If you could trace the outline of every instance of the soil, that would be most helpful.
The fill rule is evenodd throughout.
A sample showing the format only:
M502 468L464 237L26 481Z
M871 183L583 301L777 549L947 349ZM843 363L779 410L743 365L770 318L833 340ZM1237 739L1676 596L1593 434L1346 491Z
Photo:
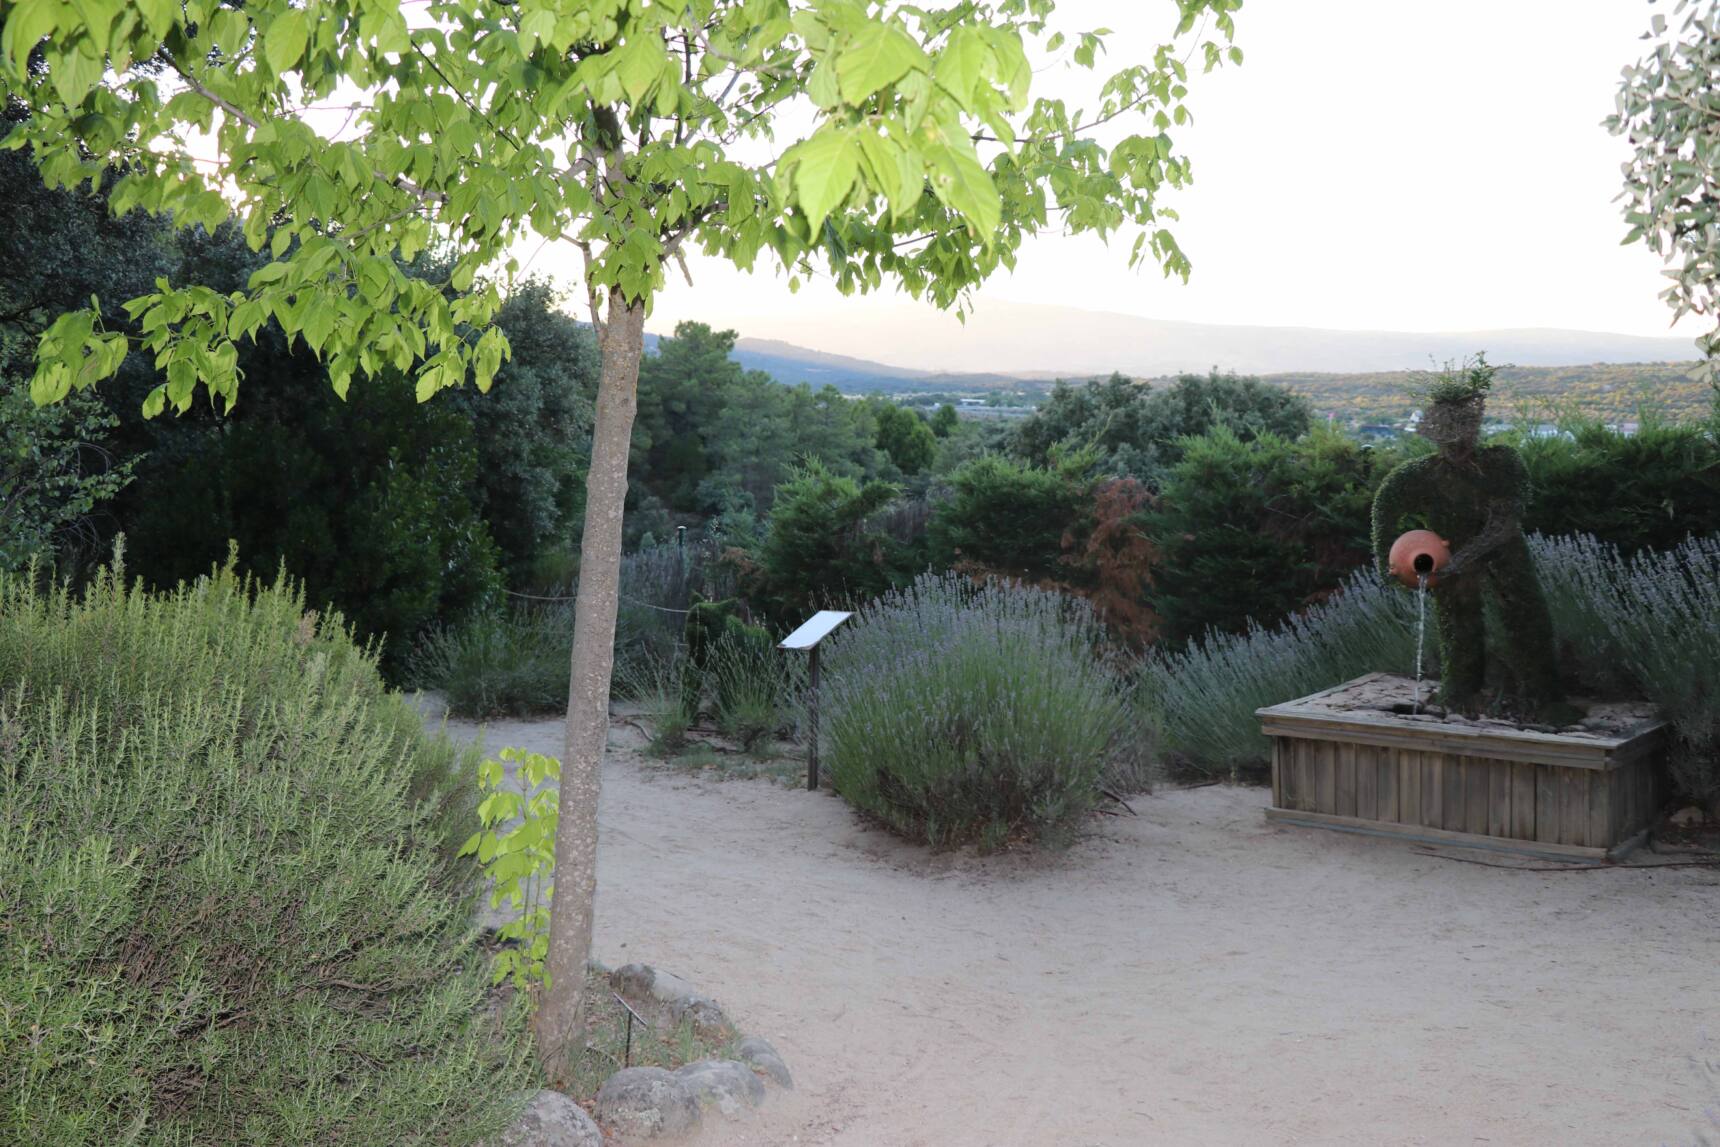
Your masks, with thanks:
M1545 732L1585 739L1625 739L1650 727L1659 719L1656 708L1649 702L1572 698L1570 703L1584 714L1576 723L1555 727L1492 717L1473 717L1447 712L1429 701L1438 694L1438 680L1425 680L1418 686L1412 677L1378 673L1362 677L1336 689L1296 702L1299 707L1324 710L1335 714L1358 713L1391 717L1417 724L1458 725L1490 729Z
M699 1144L915 1147L1328 1144L1682 1144L1716 1128L1720 1080L1698 1067L1720 1055L1716 970L1720 965L1720 869L1646 867L1664 857L1603 869L1452 861L1477 854L1265 823L1261 789L1208 787L1132 799L1139 816L1099 816L1069 851L975 856L930 852L864 827L839 798L762 780L722 783L650 762L635 727L616 725L604 767L595 958L613 966L637 959L669 969L714 996L743 1028L773 1041L798 1084L737 1123L707 1127ZM484 741L560 753L560 721L495 721Z

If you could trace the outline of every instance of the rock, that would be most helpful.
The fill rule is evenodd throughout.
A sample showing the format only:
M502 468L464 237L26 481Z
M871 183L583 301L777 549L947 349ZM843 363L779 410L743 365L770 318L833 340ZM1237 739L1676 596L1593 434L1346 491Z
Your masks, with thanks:
M688 981L648 965L634 963L616 969L610 976L610 987L638 1011L650 1018L659 1029L672 1030L685 1021L690 1023L695 1034L702 1039L721 1042L733 1039L737 1032L715 1001L700 993Z
M569 1097L559 1092L547 1089L536 1092L516 1122L495 1141L494 1147L604 1147L604 1138L599 1128L589 1115Z
M746 1109L757 1107L765 1098L764 1084L748 1064L733 1060L707 1059L688 1064L675 1071L674 1075L688 1087L702 1108L716 1107L724 1116L734 1117Z
M754 1036L741 1040L735 1049L740 1059L765 1073L773 1082L786 1089L793 1090L793 1080L784 1060L772 1045L762 1038Z
M625 1068L611 1076L600 1089L596 1101L597 1117L605 1125L625 1136L646 1139L680 1135L692 1130L700 1124L701 1106L688 1084L669 1071L653 1067Z
M1707 819L1705 814L1699 806L1690 805L1669 816L1669 821L1673 826L1686 827L1700 825Z

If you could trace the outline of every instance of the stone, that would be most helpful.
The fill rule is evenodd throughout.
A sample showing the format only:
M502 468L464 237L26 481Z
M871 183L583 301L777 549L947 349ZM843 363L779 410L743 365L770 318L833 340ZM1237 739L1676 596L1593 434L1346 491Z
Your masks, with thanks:
M1669 821L1672 825L1680 827L1689 827L1702 824L1707 818L1704 812L1700 807L1692 805L1681 809L1669 817Z
M702 1106L686 1082L665 1069L653 1067L625 1068L611 1076L600 1089L596 1101L597 1118L605 1126L628 1138L652 1139L685 1134L699 1126Z
M716 1107L724 1116L733 1117L763 1102L765 1095L764 1084L749 1064L733 1060L706 1059L690 1063L676 1070L673 1074L688 1087L702 1108Z
M739 1041L735 1051L741 1060L762 1071L776 1084L786 1089L793 1090L793 1080L784 1060L772 1045L761 1037L751 1036Z
M725 1042L734 1038L737 1032L717 1003L701 993L685 980L649 965L634 963L612 971L610 979L612 989L661 1030L670 1031L689 1021L695 1035L702 1039L715 1042Z
M529 1101L517 1121L495 1141L494 1147L604 1147L604 1136L589 1114L569 1097L559 1092L547 1089L538 1091Z

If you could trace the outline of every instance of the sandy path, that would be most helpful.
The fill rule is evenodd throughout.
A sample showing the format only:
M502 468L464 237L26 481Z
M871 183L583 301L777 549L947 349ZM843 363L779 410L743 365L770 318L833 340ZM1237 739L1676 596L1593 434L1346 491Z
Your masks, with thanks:
M687 977L718 998L744 1029L775 1041L795 1073L798 1091L702 1143L909 1147L1167 1144L1686 1144L1720 1100L1691 1057L1720 1057L1720 872L1693 869L1536 874L1453 863L1375 839L1266 826L1263 790L1210 788L1139 799L1139 818L1099 818L1084 841L1065 854L1030 859L935 856L860 827L840 800L759 781L719 782L656 768L627 747L632 731L617 729L605 768L596 955L606 963L652 962ZM559 752L559 721L492 723L485 742Z

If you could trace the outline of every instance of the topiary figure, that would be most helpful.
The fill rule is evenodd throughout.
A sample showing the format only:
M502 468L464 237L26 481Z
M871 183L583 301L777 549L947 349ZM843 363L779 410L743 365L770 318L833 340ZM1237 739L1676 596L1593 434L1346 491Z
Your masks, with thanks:
M1517 450L1505 445L1480 446L1480 431L1493 369L1480 356L1443 374L1430 389L1418 432L1437 446L1436 453L1403 463L1386 476L1376 494L1373 507L1373 545L1380 574L1387 577L1387 552L1401 530L1414 524L1437 532L1452 546L1452 557L1430 579L1443 663L1441 701L1452 710L1475 711L1485 685L1490 661L1485 629L1485 603L1491 593L1502 625L1504 646L1493 659L1503 664L1510 700L1553 721L1569 716L1562 702L1550 616L1521 526L1528 490L1527 470Z

